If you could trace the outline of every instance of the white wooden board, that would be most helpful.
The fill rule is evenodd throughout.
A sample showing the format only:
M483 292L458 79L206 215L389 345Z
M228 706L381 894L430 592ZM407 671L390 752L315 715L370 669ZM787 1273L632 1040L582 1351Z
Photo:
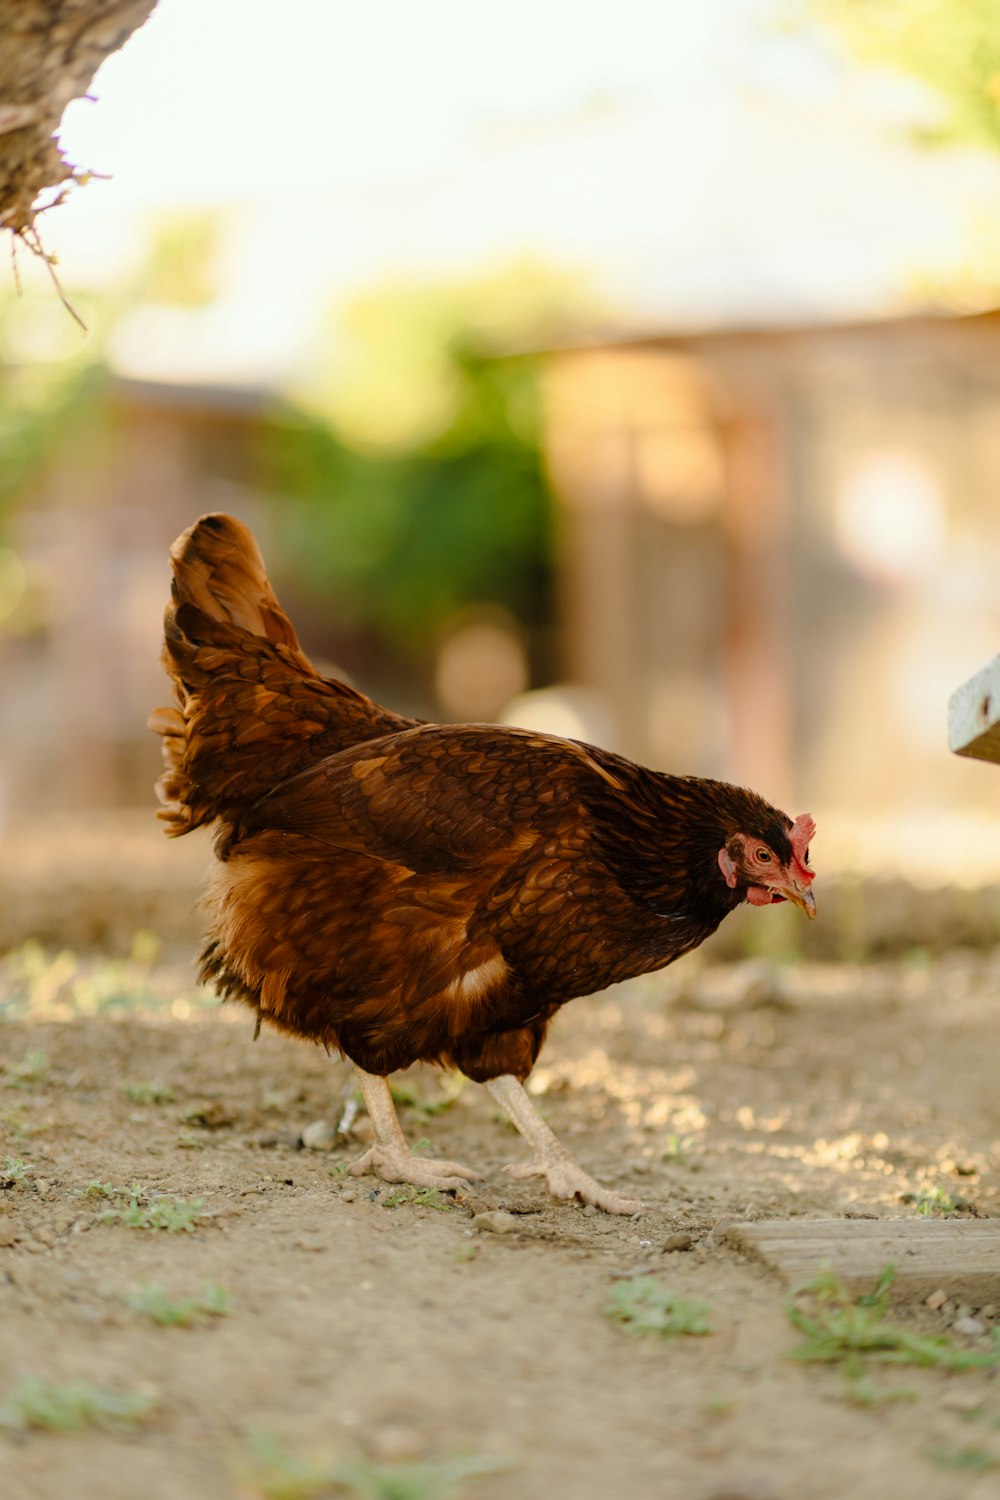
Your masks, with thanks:
M826 1267L834 1271L853 1293L871 1293L886 1265L892 1263L896 1273L890 1295L891 1301L921 1301L941 1289L950 1300L977 1308L990 1304L1000 1306L1000 1219L916 1219L759 1221L733 1225L725 1232L727 1241L765 1261L792 1289L808 1283Z
M1000 655L985 666L972 678L955 691L950 700L948 716L950 749L957 754L1000 763Z

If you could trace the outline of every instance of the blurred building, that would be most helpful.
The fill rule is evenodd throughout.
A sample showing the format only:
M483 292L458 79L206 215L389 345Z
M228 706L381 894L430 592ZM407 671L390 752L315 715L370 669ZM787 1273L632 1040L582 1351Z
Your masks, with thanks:
M873 812L973 807L1000 778L946 754L945 713L949 692L1000 648L1000 315L774 329L733 329L564 348L544 356L547 460L558 500L562 678L592 710L593 736L659 768L723 775L753 785L777 801ZM54 456L37 492L14 520L13 549L26 566L25 596L0 640L3 733L0 754L0 814L14 820L35 811L150 803L159 750L144 721L165 690L157 656L171 539L205 509L231 509L251 522L268 550L268 528L281 523L254 492L255 455L264 395L249 388L117 381L102 431Z
M776 797L873 813L915 807L944 810L983 796L983 781L946 756L947 695L1000 646L1000 315L962 318L912 318L835 326L720 331L601 343L553 352L547 362L547 453L561 507L566 665L569 680L598 694L611 711L619 748L657 767L713 773L747 782Z
M151 706L168 700L167 683L159 664L163 608L169 593L168 546L201 511L228 508L259 525L264 522L248 482L262 396L245 390L119 381L111 382L98 419L87 432L56 443L36 488L6 526L19 571L0 621L0 699L4 724L0 749L0 824L54 811L151 804L152 781L159 773L159 747L144 725Z

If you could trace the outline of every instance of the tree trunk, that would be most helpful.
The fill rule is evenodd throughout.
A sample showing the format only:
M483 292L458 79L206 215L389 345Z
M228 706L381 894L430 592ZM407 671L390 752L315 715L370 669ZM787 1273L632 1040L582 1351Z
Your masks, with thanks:
M68 102L85 94L96 71L107 56L119 49L150 13L156 0L0 0L0 224L41 253L35 225L36 214L47 205L38 203L39 195L50 190L57 202L60 185L86 176L85 170L66 161L53 137Z

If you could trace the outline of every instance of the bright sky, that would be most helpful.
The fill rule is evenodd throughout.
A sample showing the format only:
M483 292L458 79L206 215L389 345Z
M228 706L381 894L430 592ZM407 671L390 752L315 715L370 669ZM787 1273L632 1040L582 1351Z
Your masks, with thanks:
M643 327L865 315L902 306L914 272L962 260L970 208L1000 201L1000 161L965 154L917 152L899 134L896 93L833 60L807 35L782 32L779 0L507 0L499 7L463 0L324 0L161 0L149 21L99 72L92 90L98 102L76 102L67 112L60 140L72 162L112 176L78 191L42 225L69 290L121 281L147 255L153 220L184 206L228 204L222 297L196 314L138 309L115 354L124 370L281 380L301 366L319 308L391 273L467 276L526 253L584 274L629 325Z
M279 6L233 0L161 0L149 21L100 71L92 90L101 103L77 102L67 112L62 139L72 159L114 174L114 187L101 196L152 201L237 197L274 189L353 183L434 167L484 129L571 115L597 96L627 94L678 98L716 71L750 7L747 0L698 0L697 5L650 0L512 0L493 8L462 0L283 0Z

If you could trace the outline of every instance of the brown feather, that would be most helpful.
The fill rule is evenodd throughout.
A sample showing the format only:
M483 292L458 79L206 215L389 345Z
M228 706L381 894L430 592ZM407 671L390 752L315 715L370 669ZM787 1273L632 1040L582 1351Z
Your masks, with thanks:
M177 708L155 710L149 726L162 735L165 772L157 787L167 834L176 836L218 819L233 818L279 782L326 755L379 734L413 725L416 721L385 711L346 684L321 678L302 651L295 632L271 588L256 542L247 528L232 517L216 514L203 517L177 540L170 551L173 573L172 599L165 612L162 662L173 682Z
M166 613L164 657L178 707L156 710L150 724L162 736L166 769L159 788L170 834L215 821L220 862L205 902L210 927L201 976L280 1029L338 1048L370 1073L385 1074L419 1059L455 1064L475 1079L529 1073L553 1012L567 1000L670 962L702 941L746 894L720 875L719 853L735 835L754 835L790 859L789 819L751 792L710 780L658 775L598 748L551 736L491 725L429 725L391 713L341 682L321 678L311 666L269 585L256 544L244 526L226 516L208 516L186 532L173 549L174 598Z

